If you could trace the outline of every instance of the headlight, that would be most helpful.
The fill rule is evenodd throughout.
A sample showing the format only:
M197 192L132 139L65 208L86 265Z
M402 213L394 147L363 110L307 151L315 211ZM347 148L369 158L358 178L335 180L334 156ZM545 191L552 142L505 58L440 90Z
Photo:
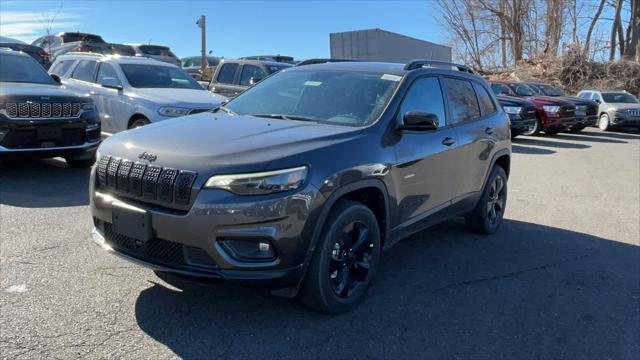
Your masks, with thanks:
M555 113L559 112L560 108L560 106L556 105L544 105L543 108L545 112L551 113Z
M95 104L91 102L92 103L83 103L82 106L82 110L87 111L91 111L95 110Z
M174 117L187 115L189 113L190 109L185 108L173 107L161 107L158 111L158 113L164 116Z
M519 114L522 108L520 107L504 106L503 108L506 113L508 114L512 114L516 115Z
M226 190L238 195L254 195L267 194L297 189L302 186L306 178L308 170L306 166L266 172L243 174L215 175L208 179L205 185L208 188L213 188Z

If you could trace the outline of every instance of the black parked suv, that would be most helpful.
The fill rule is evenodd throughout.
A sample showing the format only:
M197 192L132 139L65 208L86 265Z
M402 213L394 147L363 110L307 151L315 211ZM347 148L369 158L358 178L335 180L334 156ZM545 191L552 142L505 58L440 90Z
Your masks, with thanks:
M23 53L10 50L0 50L0 159L12 159L24 156L42 158L62 156L71 167L89 167L94 163L96 150L100 140L100 124L98 115L93 102L89 97L79 96L61 86L57 77L52 78L33 58Z
M406 236L453 216L464 216L471 229L489 235L498 229L505 211L511 148L508 119L484 81L464 66L447 64L447 69L432 67L443 63L415 60L406 65L359 62L326 63L286 69L262 81L216 111L182 117L113 135L100 146L98 161L90 177L91 209L94 222L93 239L104 249L160 272L229 280L258 281L279 289L278 294L299 294L308 306L326 313L347 312L362 300L378 268L382 251Z
M534 103L525 99L511 96L501 95L496 96L505 113L510 117L511 137L514 138L519 135L532 135L535 129L537 120L537 111Z
M270 61L254 60L237 60L223 59L218 64L213 75L208 88L212 92L231 98L235 97L248 88L262 80L268 76L279 71L294 66L290 64Z

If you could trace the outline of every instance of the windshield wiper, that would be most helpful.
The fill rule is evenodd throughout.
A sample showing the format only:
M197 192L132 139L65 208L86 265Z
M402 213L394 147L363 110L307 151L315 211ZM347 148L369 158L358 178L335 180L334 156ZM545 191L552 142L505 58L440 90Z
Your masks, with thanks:
M309 117L299 116L295 115L273 114L246 114L250 116L269 118L276 119L290 120L305 121L309 121L316 122L319 120Z
M219 106L216 110L216 112L220 110L224 111L226 113L232 115L237 115L236 113L229 109L223 106Z

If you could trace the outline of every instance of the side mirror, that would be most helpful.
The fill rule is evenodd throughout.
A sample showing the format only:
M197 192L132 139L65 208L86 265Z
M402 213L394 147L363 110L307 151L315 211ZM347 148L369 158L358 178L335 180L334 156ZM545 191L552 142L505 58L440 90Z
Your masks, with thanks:
M51 76L51 77L55 82L60 84L61 83L61 79L58 75L54 74L49 75Z
M253 85L254 85L262 80L262 78L258 78L252 77L250 79L250 84Z
M112 89L120 90L124 89L121 83L118 79L109 77L107 78L103 78L100 83L101 86Z
M417 111L407 111L403 116L402 130L423 131L430 131L438 129L439 121L438 117L436 114Z
M592 100L599 104L601 104L601 101L598 99L594 99L596 100Z

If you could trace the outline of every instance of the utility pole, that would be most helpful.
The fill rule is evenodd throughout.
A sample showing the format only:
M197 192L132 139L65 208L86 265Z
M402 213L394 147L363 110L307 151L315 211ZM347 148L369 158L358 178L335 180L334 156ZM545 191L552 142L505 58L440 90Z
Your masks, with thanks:
M205 77L205 72L208 65L206 55L206 20L205 15L201 15L199 19L196 24L200 27L201 31L201 76Z

